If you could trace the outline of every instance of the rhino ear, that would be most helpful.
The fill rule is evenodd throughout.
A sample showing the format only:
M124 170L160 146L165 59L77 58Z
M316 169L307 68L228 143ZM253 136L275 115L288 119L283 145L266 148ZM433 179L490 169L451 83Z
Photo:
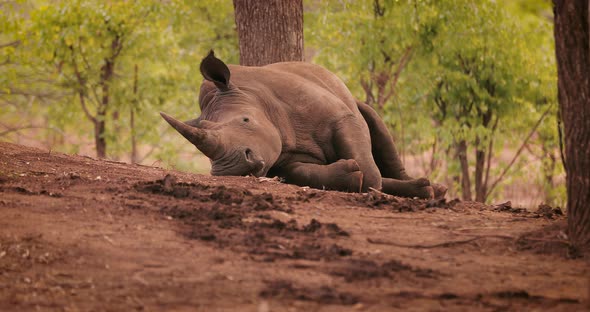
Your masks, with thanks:
M215 84L218 89L222 90L226 90L229 88L230 72L228 68L224 62L216 58L212 49L207 56L203 59L200 65L200 69L201 73L205 79L211 81Z

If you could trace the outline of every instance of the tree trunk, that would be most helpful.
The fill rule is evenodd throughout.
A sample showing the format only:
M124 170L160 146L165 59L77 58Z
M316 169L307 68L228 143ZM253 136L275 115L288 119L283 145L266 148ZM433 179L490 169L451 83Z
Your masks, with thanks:
M240 56L240 64L247 66L262 66L268 64L285 61L303 61L304 57L303 50L303 7L302 0L269 0L265 1L251 0L233 0L235 11L235 19L238 33Z
M487 152L491 157L492 149L486 151L486 149L483 145L481 138L478 136L475 143L475 178L474 176L475 184L475 200L479 202L485 203L487 196L487 180L484 176L486 158ZM477 112L480 117L482 121L482 125L487 129L490 129L492 133L492 137L490 137L490 140L493 140L493 133L495 132L495 128L497 124L490 126L490 122L492 121L493 112L489 110L484 112L477 107ZM494 93L491 87L487 88L490 90L490 94Z
M582 248L590 247L590 101L590 72L589 3L585 1L554 0L554 31L558 72L558 95L561 115L563 119L565 142L566 175L568 202L568 235L575 247Z
M110 84L114 71L114 63L110 59L106 59L104 64L101 68L101 79L100 83L102 88L102 98L97 111L95 126L95 138L97 154L97 158L106 158L106 149L107 145L105 136L106 132L106 117L110 99L109 94Z
M462 200L472 200L470 178L469 173L469 169L467 155L467 145L465 139L456 144L456 156L460 163L461 171L461 178Z
M94 125L95 145L98 158L106 158L106 140L104 136L106 131L105 116L104 112L98 113Z
M121 39L118 35L114 37L111 43L112 54L108 57L104 59L104 64L101 68L100 77L100 85L102 89L102 97L98 107L96 117L94 121L95 127L95 138L97 154L97 157L102 158L106 157L107 144L105 136L106 134L106 121L107 113L110 102L110 85L112 82L115 72L115 61L122 48ZM118 111L116 115L114 113L113 117L118 116Z
M475 167L475 183L476 201L484 203L486 199L487 186L484 182L484 171L486 156L486 152L482 148L481 143L478 138L476 145L476 151L475 156L476 160Z

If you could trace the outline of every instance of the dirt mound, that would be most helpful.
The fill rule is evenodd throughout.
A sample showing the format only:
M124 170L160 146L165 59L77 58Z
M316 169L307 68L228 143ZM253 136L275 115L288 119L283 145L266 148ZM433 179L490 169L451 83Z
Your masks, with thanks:
M318 190L283 184L276 180L250 177L214 177L49 152L0 142L0 311L38 310L262 310L382 311L387 310L584 310L588 293L589 271L586 260L571 253L564 236L564 215L554 207L542 207L534 212L506 203L491 206L457 200L430 201L396 197L373 191L362 195Z

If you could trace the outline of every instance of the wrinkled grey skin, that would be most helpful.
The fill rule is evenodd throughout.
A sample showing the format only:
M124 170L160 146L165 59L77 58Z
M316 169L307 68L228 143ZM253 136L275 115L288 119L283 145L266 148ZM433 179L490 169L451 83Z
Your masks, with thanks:
M260 67L228 66L214 56L212 51L201 63L201 72L205 80L201 87L199 101L202 113L197 119L181 122L163 113L162 117L209 158L212 163L211 175L234 175L279 176L293 184L344 191L363 192L373 188L393 195L426 198L443 195L446 187L433 188L426 178L412 179L405 173L387 129L379 117L368 105L357 103L342 81L333 74L320 66L302 62L283 62Z

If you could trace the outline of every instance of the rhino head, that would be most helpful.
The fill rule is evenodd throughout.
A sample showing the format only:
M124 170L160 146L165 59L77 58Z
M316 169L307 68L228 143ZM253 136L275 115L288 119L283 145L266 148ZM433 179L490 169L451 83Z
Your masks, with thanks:
M215 86L211 96L207 95L207 100L201 93L201 99L202 114L199 118L186 122L179 121L164 113L159 113L167 122L198 149L210 159L212 166L211 175L245 175L264 176L276 161L281 153L281 142L280 135L277 129L269 119L259 98L250 91L246 92L230 83L230 70L221 60L216 59L212 50L207 57L201 62L200 70L205 80L212 82ZM202 101L207 101L205 106Z

